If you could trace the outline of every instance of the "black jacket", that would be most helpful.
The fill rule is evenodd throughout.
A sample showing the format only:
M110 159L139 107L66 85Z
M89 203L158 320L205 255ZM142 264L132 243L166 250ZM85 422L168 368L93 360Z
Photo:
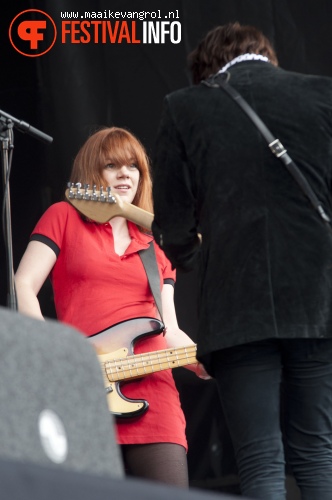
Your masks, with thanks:
M155 207L154 234L174 266L185 269L198 265L200 270L200 296L198 354L199 358L221 348L268 338L332 337L332 234L316 213L280 160L273 156L264 140L255 127L232 100L220 89L211 89L201 84L174 93L166 97L157 141L154 168L154 201ZM331 183L332 169L332 79L289 72L260 61L249 61L234 65L230 70L230 82L253 107L275 136L279 138L314 189L328 214L332 215ZM202 233L202 246L198 245L197 232Z

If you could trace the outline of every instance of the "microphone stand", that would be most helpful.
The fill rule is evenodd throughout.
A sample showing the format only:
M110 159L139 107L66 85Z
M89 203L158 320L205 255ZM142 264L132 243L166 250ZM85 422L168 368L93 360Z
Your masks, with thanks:
M4 233L6 252L7 272L7 282L8 286L7 299L7 306L12 309L17 310L17 302L14 281L13 261L12 238L11 223L10 200L10 190L8 181L9 175L9 150L13 148L13 123L9 121L6 127L2 125L2 119L0 123L1 130L0 134L3 169L3 181L4 195L3 199L4 219L3 221L4 225L3 229Z
M10 186L9 182L11 163L14 146L14 137L13 128L15 127L19 130L47 143L51 143L53 138L26 123L26 122L19 120L8 114L0 110L0 136L3 179L3 229L5 241L7 270L7 282L8 286L7 299L7 306L11 309L16 310L18 309L14 278L13 252L12 237L11 215L10 194Z

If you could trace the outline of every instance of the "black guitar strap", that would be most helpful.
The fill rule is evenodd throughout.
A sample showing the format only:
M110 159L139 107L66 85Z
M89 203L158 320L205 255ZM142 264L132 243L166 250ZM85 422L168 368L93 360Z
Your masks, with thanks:
M148 280L151 292L154 298L161 319L163 322L162 307L161 295L160 288L160 277L158 269L157 264L153 241L151 241L148 248L141 250L138 252L143 264Z
M212 76L201 82L205 85L212 88L219 88L225 91L234 101L253 123L266 141L272 153L278 158L279 158L298 184L304 193L309 199L313 207L319 214L323 221L329 225L331 221L330 217L328 216L306 178L289 155L279 139L275 138L265 124L247 102L228 82L230 75L228 72L223 72Z

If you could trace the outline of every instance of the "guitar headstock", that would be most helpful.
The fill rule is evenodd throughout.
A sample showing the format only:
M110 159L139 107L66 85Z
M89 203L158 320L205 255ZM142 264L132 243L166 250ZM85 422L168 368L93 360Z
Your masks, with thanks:
M153 214L136 206L126 202L118 195L112 193L110 187L105 188L101 187L98 191L95 185L91 190L89 185L85 184L82 188L82 183L68 183L68 187L65 192L65 196L68 202L76 208L81 214L95 222L101 223L105 223L114 217L119 216L124 217L138 225L151 230L153 218Z
M82 214L92 220L101 223L105 223L114 217L119 216L125 216L123 208L123 202L119 196L111 193L111 187L103 188L102 185L98 191L95 185L91 190L89 185L85 184L82 188L82 183L68 183L68 187L65 193L67 201L71 204Z

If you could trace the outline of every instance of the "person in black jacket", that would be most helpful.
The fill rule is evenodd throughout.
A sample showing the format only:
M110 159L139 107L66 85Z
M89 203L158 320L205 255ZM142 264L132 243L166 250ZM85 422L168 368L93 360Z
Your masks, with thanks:
M156 144L154 164L154 236L174 266L186 270L199 267L199 299L198 357L216 380L224 412L233 442L243 495L268 500L285 500L285 452L281 429L283 428L288 460L301 491L302 500L329 500L332 495L332 232L315 211L297 183L279 159L273 155L256 127L222 89L203 84L212 75L220 72L253 108L271 131L282 143L310 184L328 214L332 214L331 180L332 176L332 78L304 75L281 69L271 42L257 28L231 23L211 30L191 54L190 61L194 85L166 96ZM280 413L280 399L285 410Z

